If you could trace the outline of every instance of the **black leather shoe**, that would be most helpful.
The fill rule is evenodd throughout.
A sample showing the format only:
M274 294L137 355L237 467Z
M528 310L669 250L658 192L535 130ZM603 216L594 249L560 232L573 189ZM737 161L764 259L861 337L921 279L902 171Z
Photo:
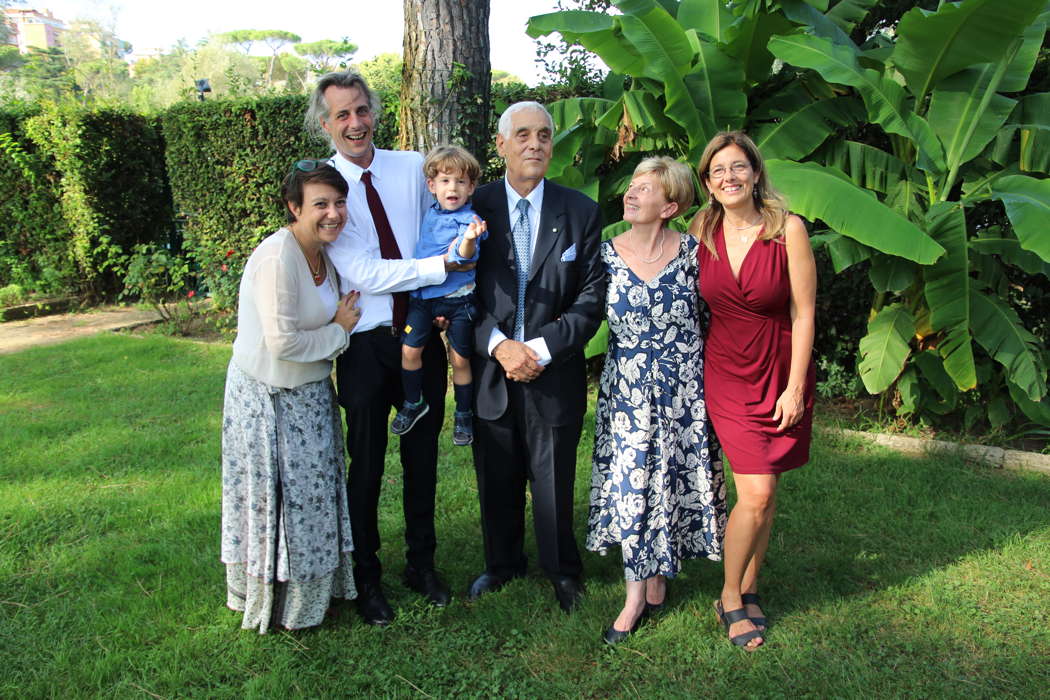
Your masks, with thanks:
M644 613L635 622L631 629L627 631L623 631L617 630L614 625L607 629L603 635L603 641L610 645L615 645L625 640L633 633L637 630L641 623Z
M358 612L366 624L377 626L386 626L392 623L394 619L394 613L384 595L380 584L377 582L360 586L356 603Z
M567 613L571 613L576 608L583 593L583 587L580 581L571 577L560 577L552 579L555 596L562 610Z
M483 572L469 585L466 598L470 601L474 601L484 594L497 591L506 584L508 580L487 572Z
M403 575L403 582L408 588L421 594L435 607L444 607L448 605L451 599L450 591L434 569L421 570L407 565Z

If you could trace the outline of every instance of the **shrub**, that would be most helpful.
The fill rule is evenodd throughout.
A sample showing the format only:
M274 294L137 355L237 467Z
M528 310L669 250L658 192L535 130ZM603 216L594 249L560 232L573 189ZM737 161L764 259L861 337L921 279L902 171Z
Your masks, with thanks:
M285 223L279 190L282 179L296 159L328 155L330 148L307 137L301 124L307 103L303 95L177 104L161 116L168 171L176 210L186 218L183 246L218 308L232 308L236 303L236 287L246 258L258 243Z
M170 195L162 158L163 148L156 125L146 117L119 110L86 111L75 107L45 106L41 112L25 121L26 132L39 149L53 160L59 179L60 212L69 233L67 254L75 265L79 290L93 297L105 296L118 291L128 252L136 244L165 240L170 233L171 223ZM59 211L53 211L50 219L58 219Z
M0 111L0 285L16 284L30 291L42 293L57 293L73 287L77 272L68 253L69 228L60 214L59 176L54 167L54 160L38 149L25 132L24 121L40 111L36 108L13 106Z
M185 258L155 245L139 244L134 247L134 251L128 261L121 298L135 298L152 306L165 322L177 332L183 333L196 314L190 302L197 293L191 287L192 277L189 265Z
M21 303L26 297L25 292L22 287L16 284L9 284L0 288L0 306L11 306Z

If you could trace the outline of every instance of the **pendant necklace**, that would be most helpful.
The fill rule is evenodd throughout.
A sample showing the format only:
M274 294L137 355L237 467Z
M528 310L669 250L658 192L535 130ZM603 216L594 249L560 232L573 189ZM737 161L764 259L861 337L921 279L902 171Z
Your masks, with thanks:
M318 260L316 268L312 263L306 251L299 240L293 233L293 235L303 254L314 282L315 286L320 285L324 278L323 269L323 260L319 251L318 255Z
M735 230L740 231L749 229L761 223L762 220L760 216L756 221L747 224L743 226L737 226L734 224L730 224ZM746 243L752 240L753 236L746 234L737 234L741 243Z

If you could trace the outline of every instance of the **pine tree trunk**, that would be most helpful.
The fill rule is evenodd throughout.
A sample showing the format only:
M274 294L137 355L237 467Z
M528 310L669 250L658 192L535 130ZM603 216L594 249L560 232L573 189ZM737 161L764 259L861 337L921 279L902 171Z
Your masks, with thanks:
M492 137L488 124L490 88L489 0L404 0L404 56L399 113L400 122L399 148L424 152L437 145L449 143L461 144L482 161Z

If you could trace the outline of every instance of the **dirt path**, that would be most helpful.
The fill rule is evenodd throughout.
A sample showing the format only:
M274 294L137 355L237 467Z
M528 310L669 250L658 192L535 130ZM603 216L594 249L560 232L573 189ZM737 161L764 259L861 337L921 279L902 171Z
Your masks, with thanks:
M6 354L32 347L52 344L105 331L110 331L159 320L156 311L122 306L102 306L83 313L69 313L0 323L0 354Z

